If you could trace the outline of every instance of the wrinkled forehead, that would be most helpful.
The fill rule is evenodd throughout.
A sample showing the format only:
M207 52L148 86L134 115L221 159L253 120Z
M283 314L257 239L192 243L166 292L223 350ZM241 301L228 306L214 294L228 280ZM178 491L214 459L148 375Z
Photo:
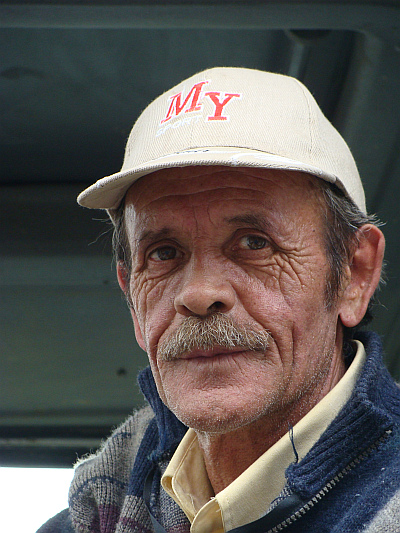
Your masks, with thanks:
M314 178L306 174L276 170L216 167L192 167L194 168L166 169L155 172L144 181L135 183L126 195L124 218L128 237L134 239L141 232L170 228L188 227L190 219L195 225L204 212L213 225L225 225L227 220L245 220L254 215L268 225L268 219L289 228L304 225L321 226L322 217L321 212L322 193Z
M213 194L220 195L221 199L226 198L236 193L251 198L261 194L265 197L283 196L286 192L299 197L299 202L303 201L310 192L319 190L316 178L304 173L269 169L229 168L223 166L171 168L163 169L146 176L146 180L139 180L130 187L125 198L125 207L129 212L132 208L137 212L147 207L175 197L191 197L195 195L203 200Z

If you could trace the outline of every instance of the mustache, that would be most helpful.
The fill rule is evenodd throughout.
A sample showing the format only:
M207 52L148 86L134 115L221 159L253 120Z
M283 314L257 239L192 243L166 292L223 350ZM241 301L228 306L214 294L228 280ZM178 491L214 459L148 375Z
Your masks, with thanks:
M223 313L218 312L204 318L193 316L187 317L173 334L158 346L157 355L160 360L165 361L172 361L180 358L183 354L191 352L195 350L209 350L216 347L233 348L240 347L247 351L265 352L268 348L271 337L270 333L266 330L258 331L249 326L241 326Z

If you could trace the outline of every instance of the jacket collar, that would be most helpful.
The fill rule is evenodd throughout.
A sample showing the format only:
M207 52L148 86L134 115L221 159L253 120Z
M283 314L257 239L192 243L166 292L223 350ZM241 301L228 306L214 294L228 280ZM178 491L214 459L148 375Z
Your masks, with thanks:
M286 472L287 479L292 489L306 499L310 498L324 487L328 481L333 479L358 457L364 457L366 452L370 449L393 428L394 424L399 422L396 406L400 406L400 392L384 365L382 359L382 348L379 336L371 332L365 332L357 334L357 339L363 343L367 354L367 360L350 399L303 460L296 464L290 465Z

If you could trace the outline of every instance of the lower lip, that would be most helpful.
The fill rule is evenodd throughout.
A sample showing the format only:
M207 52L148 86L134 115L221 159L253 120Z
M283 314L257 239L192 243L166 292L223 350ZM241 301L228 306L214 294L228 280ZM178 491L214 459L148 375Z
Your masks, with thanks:
M231 351L227 352L219 352L214 354L202 355L194 355L196 354L184 356L180 358L181 360L202 361L209 361L230 358L242 355L247 352L243 351Z

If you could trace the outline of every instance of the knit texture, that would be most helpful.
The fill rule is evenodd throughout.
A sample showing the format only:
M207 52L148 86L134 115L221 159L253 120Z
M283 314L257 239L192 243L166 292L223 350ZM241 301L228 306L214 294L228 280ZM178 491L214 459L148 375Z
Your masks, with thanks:
M279 508L293 496L306 508L288 521L284 530L288 533L351 533L400 532L400 481L400 391L383 365L380 341L374 333L359 335L367 351L367 361L350 400L302 461L291 465L286 472L287 484L281 497L269 511L279 514ZM158 395L150 370L146 369L139 375L139 383L150 405L134 414L107 440L98 453L81 461L77 469L71 486L69 511L56 516L40 529L41 533L152 533L153 529L143 498L144 481L154 464L159 466L158 474L153 478L150 507L153 515L168 533L189 533L190 525L182 511L160 486L160 476L186 429L162 403ZM260 529L258 533L267 533L267 529Z

